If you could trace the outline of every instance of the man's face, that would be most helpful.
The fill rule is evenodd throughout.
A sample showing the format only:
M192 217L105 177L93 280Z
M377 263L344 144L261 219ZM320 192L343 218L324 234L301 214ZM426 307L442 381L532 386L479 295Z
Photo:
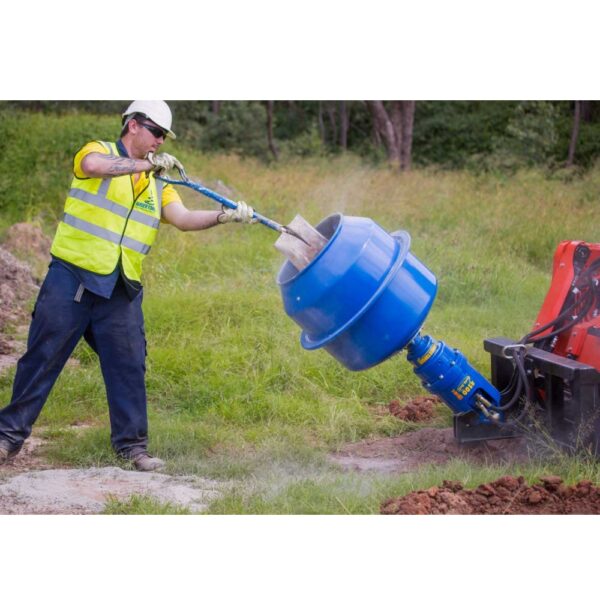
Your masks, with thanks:
M166 136L166 132L158 125L149 119L144 118L134 119L137 126L132 132L135 134L135 145L140 157L146 156L148 152L156 152L160 146L164 143Z

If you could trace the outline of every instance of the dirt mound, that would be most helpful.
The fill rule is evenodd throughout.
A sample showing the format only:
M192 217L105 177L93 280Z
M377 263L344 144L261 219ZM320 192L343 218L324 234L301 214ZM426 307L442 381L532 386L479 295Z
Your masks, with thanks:
M7 326L20 326L29 320L25 310L38 289L38 284L50 258L49 252L51 240L45 236L38 225L30 223L16 223L5 232L3 242L0 246L0 371L13 365L22 351L21 344L13 340L6 332Z
M430 421L435 415L436 406L440 404L440 400L436 397L430 396L428 397L418 397L403 405L397 400L392 401L389 405L389 410L392 415L402 420L414 422Z
M36 282L29 265L17 259L6 249L0 246L0 332L10 323L14 324L19 322L25 315L24 306L32 297L38 289Z
M473 490L465 490L460 482L444 481L442 486L409 493L405 496L386 500L381 506L381 514L408 514L413 515L436 514L459 514L463 515L490 514L496 515L503 514L600 514L600 487L594 486L591 481L583 480L572 486L565 485L560 477L550 476L540 478L541 484L527 486L523 477L504 476L494 482L483 484Z
M39 225L32 223L25 222L14 224L6 231L2 245L7 250L19 258L28 262L42 261L46 263L50 260L50 254L51 240L43 232Z
M343 467L360 471L369 470L384 472L407 472L415 470L424 464L443 464L454 458L464 459L477 464L497 464L516 463L527 460L529 456L526 440L519 438L495 440L465 444L460 444L455 440L452 428L437 429L433 428L424 428L417 431L410 432L393 438L381 438L348 444L330 457L333 461Z

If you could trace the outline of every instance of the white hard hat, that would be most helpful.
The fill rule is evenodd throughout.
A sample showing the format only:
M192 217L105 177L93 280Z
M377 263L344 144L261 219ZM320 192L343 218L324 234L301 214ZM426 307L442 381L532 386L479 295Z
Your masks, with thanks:
M122 116L124 125L128 117L136 113L141 113L151 120L167 132L168 137L175 139L175 134L171 131L172 119L172 113L167 103L161 100L134 100L129 106Z

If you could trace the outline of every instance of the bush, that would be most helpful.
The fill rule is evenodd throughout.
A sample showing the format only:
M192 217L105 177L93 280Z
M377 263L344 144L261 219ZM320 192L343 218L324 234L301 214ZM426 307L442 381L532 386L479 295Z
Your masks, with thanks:
M95 139L116 140L120 132L120 120L114 116L72 115L59 116L20 112L9 109L0 110L0 210L9 221L28 220L41 217L45 221L55 221L61 213L72 172L72 161L75 153L86 142Z
M413 162L418 165L429 165L433 164L449 168L460 168L466 165L472 156L485 155L492 151L492 139L504 133L516 106L516 102L483 102L462 101L434 102L424 101L416 103L413 142Z
M223 104L218 114L206 113L206 124L201 132L197 129L198 147L207 152L221 151L232 152L264 159L269 157L265 122L266 118L265 109L257 102L228 102Z

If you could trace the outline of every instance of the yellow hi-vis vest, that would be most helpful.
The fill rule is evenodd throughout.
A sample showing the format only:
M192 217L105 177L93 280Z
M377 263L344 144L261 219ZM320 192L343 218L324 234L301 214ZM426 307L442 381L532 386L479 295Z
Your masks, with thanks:
M136 198L131 175L106 178L73 178L65 205L63 218L59 224L51 249L51 254L84 269L103 275L112 273L121 259L123 272L129 280L141 281L142 263L156 237L160 222L162 198L162 183L149 174L148 185ZM101 142L113 156L119 156L115 143Z

